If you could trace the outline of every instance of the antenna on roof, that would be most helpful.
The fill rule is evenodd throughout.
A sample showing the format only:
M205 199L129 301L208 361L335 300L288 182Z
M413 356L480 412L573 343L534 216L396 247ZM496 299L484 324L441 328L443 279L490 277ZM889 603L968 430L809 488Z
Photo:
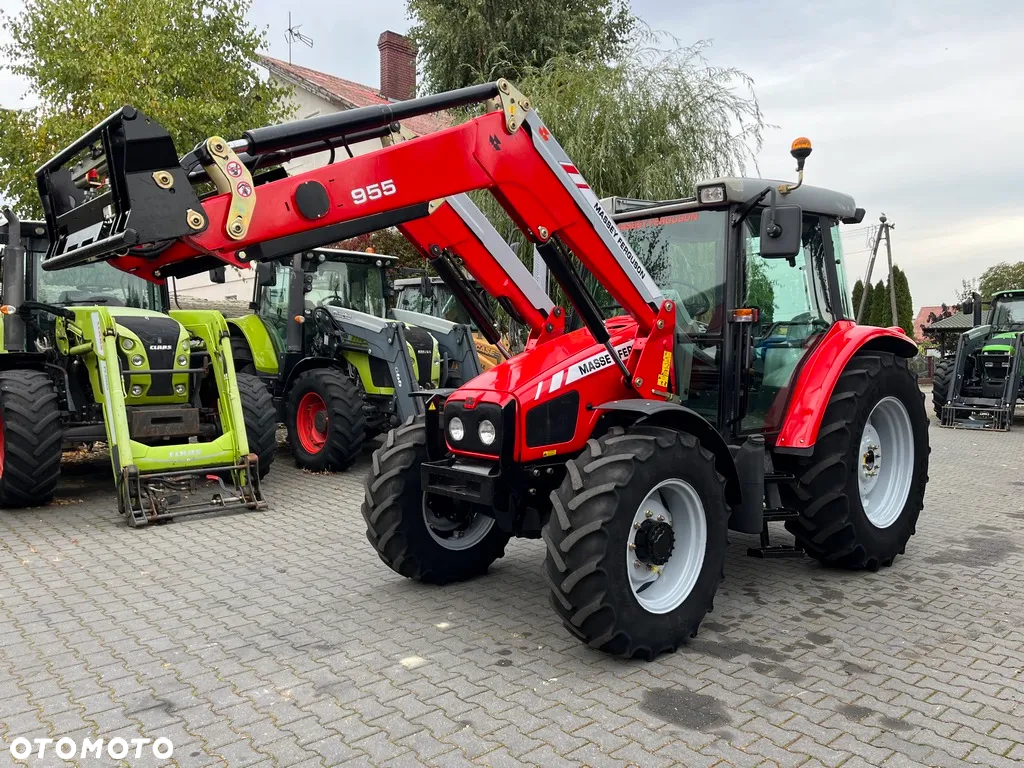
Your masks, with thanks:
M297 40L311 49L313 46L313 40L299 31L301 25L292 25L292 19L291 12L288 13L288 26L285 36L288 44L289 64L292 64L292 43Z

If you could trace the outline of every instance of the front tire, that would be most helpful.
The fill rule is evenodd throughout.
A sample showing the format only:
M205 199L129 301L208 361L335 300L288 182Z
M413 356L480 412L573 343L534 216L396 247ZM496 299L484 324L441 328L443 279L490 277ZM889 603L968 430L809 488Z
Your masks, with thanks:
M890 566L897 555L904 553L921 511L928 477L929 445L924 397L905 359L883 352L856 354L840 376L824 414L813 455L794 461L795 485L783 488L786 505L800 512L800 517L785 524L804 551L824 564L848 569L877 571L879 567Z
M277 426L273 399L265 383L256 376L239 372L236 377L242 408L249 451L258 457L258 472L260 480L266 476L273 462L277 447L276 430Z
M937 363L934 371L932 400L935 416L941 421L943 406L947 403L955 368L955 358L944 358Z
M671 652L694 636L705 615L713 609L713 599L722 577L727 546L728 513L724 495L724 481L715 469L714 457L692 435L654 426L637 426L626 431L617 428L599 439L589 441L582 455L567 464L567 475L559 489L552 493L553 510L542 534L547 546L545 573L551 592L552 604L568 630L591 647L619 656L652 659L664 652Z
M0 373L0 508L18 508L42 505L51 502L59 480L62 451L62 427L57 392L50 377L43 372L28 370L8 370Z
M456 516L450 520L434 514L425 502L419 466L427 460L425 423L422 415L411 419L388 433L382 446L374 452L372 467L367 479L362 513L367 525L367 537L384 563L399 574L423 583L442 584L464 580L485 574L492 563L503 555L510 536L499 528L493 518L470 512L462 518Z
M297 377L287 395L287 427L289 442L297 466L315 472L342 471L350 467L360 456L365 437L366 425L363 399L350 378L343 372L335 368L326 367L307 370Z

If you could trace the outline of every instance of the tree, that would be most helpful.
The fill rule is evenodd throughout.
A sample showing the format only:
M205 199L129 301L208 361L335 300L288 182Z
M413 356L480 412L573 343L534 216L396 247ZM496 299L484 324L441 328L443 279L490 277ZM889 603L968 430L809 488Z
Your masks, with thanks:
M388 228L357 236L339 243L335 246L346 250L365 251L372 249L376 254L396 256L399 260L400 267L425 269L427 265L426 260L410 242L395 228Z
M970 280L962 279L961 287L956 296L958 306L971 298L973 294L978 291L978 278L973 278Z
M864 307L864 312L860 318L860 322L865 325L871 325L871 316L873 304L873 298L874 288L870 282L863 288L867 298L863 299ZM854 304L854 313L858 312L860 305L857 303Z
M4 16L2 25L11 40L0 47L11 72L28 80L34 105L20 110L0 110L0 193L17 203L23 218L40 210L33 170L118 108L130 103L167 128L181 154L211 134L235 138L246 129L286 119L291 110L283 88L261 80L253 64L258 50L266 45L265 32L257 31L244 21L250 0L135 0L126 3L103 0L28 0L20 14Z
M852 290L852 309L855 314L858 312L864 291L864 285L862 280L858 279L855 283Z
M524 3L482 2L478 0L408 0L408 12L413 21L410 36L418 47L427 92L449 90L504 77L517 84L526 70L543 66L554 57L561 55L599 61L614 58L622 48L636 22L625 0L534 0Z
M882 327L887 327L892 325L892 319L891 304L888 290L883 282L879 280L872 290L870 311L868 313L868 319L865 324Z
M898 323L907 335L913 338L915 331L913 325L914 319L913 302L906 275L898 266L894 265L892 279L895 290L896 298Z
M1004 290L1019 288L1024 288L1024 260L1013 264L1005 262L1000 263L985 270L978 281L979 289L984 301L988 302L994 293Z

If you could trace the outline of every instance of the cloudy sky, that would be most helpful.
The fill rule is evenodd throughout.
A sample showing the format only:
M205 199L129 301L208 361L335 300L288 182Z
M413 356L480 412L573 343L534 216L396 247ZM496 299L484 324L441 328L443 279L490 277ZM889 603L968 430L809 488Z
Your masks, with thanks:
M669 32L685 43L710 39L713 64L739 67L751 76L767 120L779 127L770 131L756 161L764 177L789 177L793 170L788 144L796 135L810 136L816 149L807 166L807 182L848 192L868 211L865 226L884 212L897 225L893 233L894 259L907 270L916 306L951 300L961 281L1000 261L1024 259L1024 148L1024 67L1021 50L1024 33L1024 5L1017 0L978 0L972 4L942 0L887 2L863 0L857 3L725 0L711 3L682 3L677 0L632 0L633 10L654 29ZM292 4L293 21L315 40L314 48L294 47L293 61L370 85L379 83L377 37L385 28L403 32L409 27L404 0L305 0ZM287 58L284 36L289 5L276 0L254 0L250 20L270 30L270 55ZM852 226L845 239L850 279L861 276L866 265L868 228ZM14 107L23 88L5 73L0 74L0 105ZM0 7L13 10L18 0L0 0Z

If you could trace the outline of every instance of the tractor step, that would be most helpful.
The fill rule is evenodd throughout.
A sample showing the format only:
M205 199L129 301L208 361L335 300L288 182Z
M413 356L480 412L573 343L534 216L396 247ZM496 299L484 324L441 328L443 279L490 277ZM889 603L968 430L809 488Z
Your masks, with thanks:
M771 545L769 522L790 520L799 517L799 512L782 508L766 509L763 516L764 521L762 531L760 535L760 547L750 547L746 550L748 556L764 559L795 558L803 557L805 553L802 548L790 545Z
M262 510L268 508L260 487L257 455L251 454L233 465L195 468L181 471L140 473L134 465L125 468L119 481L119 509L130 527L139 527L180 517L219 513L227 511ZM202 499L202 492L211 487L215 490L208 496Z

